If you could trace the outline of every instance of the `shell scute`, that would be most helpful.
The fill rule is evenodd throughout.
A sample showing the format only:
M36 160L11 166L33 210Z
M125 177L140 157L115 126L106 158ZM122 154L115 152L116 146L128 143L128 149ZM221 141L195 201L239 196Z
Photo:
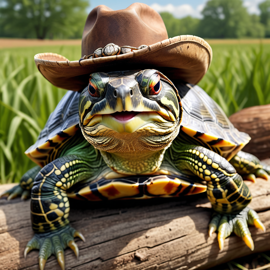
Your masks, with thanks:
M220 107L198 86L190 86L190 90L182 97L183 111L183 115L179 137L188 138L196 144L202 145L219 154L228 160L230 159L248 143L250 139L249 135L239 131L234 127Z
M187 179L183 176L161 175L156 175L154 176L133 176L122 178L106 180L108 179L101 179L94 183L89 183L82 187L80 186L76 187L69 191L68 196L77 199L94 201L103 200L125 199L129 198L138 199L144 199L156 197L177 197L181 195L189 195L201 193L206 191L206 186L199 183L194 183L191 179Z
M42 167L49 163L59 155L62 147L67 140L76 134L79 130L79 122L78 109L79 97L80 93L71 91L68 91L58 104L56 108L49 118L44 128L41 132L35 144L26 150L25 154L32 160L37 164Z

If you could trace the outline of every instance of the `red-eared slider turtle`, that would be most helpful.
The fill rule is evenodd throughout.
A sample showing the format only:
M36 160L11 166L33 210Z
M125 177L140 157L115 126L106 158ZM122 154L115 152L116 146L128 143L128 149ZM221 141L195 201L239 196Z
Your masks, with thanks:
M138 199L156 197L168 197L195 194L207 191L207 195L212 204L215 214L210 223L209 232L214 232L218 227L220 248L223 248L224 239L234 231L253 249L253 244L246 222L260 228L264 228L255 212L247 207L251 199L251 195L241 176L237 172L268 177L257 159L242 152L237 153L249 140L249 136L236 130L219 107L201 88L187 84L178 84L178 89L161 73L155 70L147 70L91 74L88 86L81 93L69 91L60 102L48 120L35 145L29 148L26 153L38 166L29 171L23 176L20 185L7 192L11 198L23 193L25 199L32 187L32 216L33 228L36 234L27 246L26 253L35 248L39 248L41 253L41 269L52 252L58 257L59 263L63 262L63 246L70 246L78 255L78 250L73 239L74 235L84 238L69 225L69 198L94 201L127 198ZM219 226L220 220L226 218L228 227ZM234 154L233 164L235 168L223 157L230 157ZM50 244L49 248L47 243L53 243L55 247L54 253Z
M29 148L26 153L38 166L30 170L23 176L19 185L6 192L10 199L20 195L25 199L31 194L31 206L32 224L35 235L27 245L25 255L32 249L40 249L39 261L40 268L44 269L46 261L51 254L55 254L60 265L64 269L64 250L68 245L78 256L78 249L74 241L75 235L83 239L82 235L69 225L69 198L94 201L129 198L138 199L158 197L171 197L195 194L206 191L214 211L209 227L209 234L217 230L220 249L223 249L224 239L234 231L253 250L253 244L247 224L254 225L258 228L265 229L256 212L247 207L252 198L249 190L239 174L269 178L267 173L255 157L238 151L249 141L249 136L236 130L216 103L200 87L181 82L197 83L207 70L211 57L211 49L205 41L196 37L180 37L168 40L158 39L164 41L148 46L143 46L141 50L135 51L130 47L125 46L121 47L111 44L76 62L67 62L64 57L54 54L42 54L36 56L36 62L41 73L55 85L80 92L68 91L48 120L35 145ZM84 35L102 33L110 39L117 38L122 45L121 37L129 44L133 44L142 39L142 44L153 44L153 36L147 41L145 37L152 25L158 24L158 33L164 29L160 16L146 5L134 4L126 10L115 12L103 6L93 9L88 18ZM126 19L129 31L115 32ZM106 27L100 23L90 24L106 16ZM131 32L133 16L137 10L135 28ZM144 66L156 66L159 71ZM147 23L150 28L141 32ZM139 14L143 23L139 25L138 18ZM87 59L97 56L106 56L101 58ZM112 24L117 26L111 31ZM83 52L88 49L83 45Z

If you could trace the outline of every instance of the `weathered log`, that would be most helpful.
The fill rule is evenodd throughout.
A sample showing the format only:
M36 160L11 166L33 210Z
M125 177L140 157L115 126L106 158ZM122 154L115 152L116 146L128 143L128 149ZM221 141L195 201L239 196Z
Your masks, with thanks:
M83 233L86 239L85 243L77 239L76 241L80 250L80 255L78 261L70 249L65 250L66 269L134 269L138 270L167 269L206 269L233 259L253 253L241 239L234 235L226 239L224 250L220 252L215 234L209 238L207 234L208 225L211 214L211 206L205 194L178 198L166 199L113 201L99 203L71 201L71 212L70 217L71 225ZM38 251L31 251L25 260L23 256L23 251L27 243L33 235L30 218L30 202L17 199L8 202L4 199L0 199L0 269L38 269ZM270 249L270 183L258 178L256 184L248 183L253 195L251 207L257 211L266 228L266 233L254 228L250 228L255 246L254 252L261 252ZM60 269L54 255L47 261L45 269ZM6 190L11 185L1 185L0 192Z
M255 155L260 159L264 159L269 158L270 154L270 104L268 105L256 106L244 109L230 116L230 120L239 131L245 132L249 134L251 138L251 140L243 150L244 151L251 153Z

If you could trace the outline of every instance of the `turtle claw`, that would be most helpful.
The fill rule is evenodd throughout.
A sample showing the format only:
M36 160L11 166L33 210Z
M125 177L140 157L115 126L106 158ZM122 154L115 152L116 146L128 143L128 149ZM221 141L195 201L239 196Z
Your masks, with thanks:
M260 169L256 171L256 176L266 180L267 181L268 181L270 177L266 171L262 169Z
M259 229L261 229L264 233L266 231L265 227L262 222L258 219L254 219L254 226Z
M8 201L13 199L17 197L18 197L19 194L13 193L10 195L9 195L7 199Z
M219 247L220 251L222 251L224 247L225 237L221 236L223 235L218 235L218 239Z
M264 233L265 231L265 227L261 221L260 220L258 215L254 210L250 209L248 213L248 220L247 220L249 225L253 225L257 228L263 231Z
M73 236L75 237L79 237L83 242L85 242L85 238L84 237L80 232L76 231L75 232Z
M25 190L25 192L24 190L21 196L21 200L28 200L26 199L30 198L31 195L29 190Z
M250 225L254 225L255 227L264 231L265 227L260 220L258 214L253 210L247 207L237 214L223 214L215 213L209 225L209 236L217 227L218 233L218 241L220 250L223 250L224 246L224 242L227 237L233 232L238 236L242 238L246 245L252 250L254 250L254 244L250 233L248 228L248 224Z
M35 237L31 239L28 243L24 251L24 257L26 258L28 253L32 250L35 249L39 249L39 243Z
M1 198L9 195L9 192L8 194L6 190L4 193L3 191L0 195L0 199Z
M79 250L75 242L73 241L75 240L71 240L68 244L68 246L72 249L75 254L78 260L79 254Z
M245 243L251 250L252 252L254 249L254 244L250 234L247 234L242 237L242 238Z
M65 252L61 251L56 254L56 255L58 263L60 266L62 270L66 269L65 268L65 264L64 253Z
M215 231L216 231L216 227L214 226L210 226L209 224L209 230L208 233L210 238Z
M29 241L26 248L24 253L25 257L32 249L40 249L39 254L39 266L41 270L43 270L45 266L47 260L52 254L56 256L58 263L62 270L66 269L65 268L64 248L70 247L74 252L78 259L79 253L79 249L74 241L74 237L77 236L84 240L85 240L81 233L80 233L69 226L65 227L56 231L54 231L43 233L39 233L34 235L33 239Z
M220 218L221 218L220 214L218 214L216 213L212 218L209 224L209 229L208 234L209 232L209 238L217 229L218 224L219 226Z
M24 251L24 258L26 258L28 253L32 250L32 248L28 246L27 246Z
M253 174L250 174L246 175L246 177L243 177L244 179L252 182L252 183L256 183L256 176Z
M1 194L0 193L0 198L5 197L7 197L7 200L11 200L21 195L23 191L22 187L19 185L17 185L15 186L10 189L6 191Z
M47 260L41 257L39 257L39 266L40 270L44 270L45 266Z

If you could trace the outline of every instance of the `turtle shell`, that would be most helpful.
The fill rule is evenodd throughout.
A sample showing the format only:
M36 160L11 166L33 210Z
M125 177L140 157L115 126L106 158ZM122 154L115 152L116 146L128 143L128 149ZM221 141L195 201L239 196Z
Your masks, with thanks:
M79 123L79 118L78 109L79 99L80 93L71 91L68 91L58 104L55 110L51 114L44 128L39 135L37 140L35 144L30 147L25 153L27 156L37 164L42 167L49 163L58 157L62 147L68 142L68 140L78 132L80 132Z
M219 154L223 157L229 160L249 142L250 138L248 134L238 131L229 120L221 108L216 103L213 99L208 96L204 90L197 86L187 84L186 86L178 87L182 102L183 110L183 115L180 130L178 137L184 140L188 143L203 146Z
M206 185L194 182L190 177L186 177L180 173L177 175L141 175L122 177L115 179L107 179L103 178L96 182L90 182L78 185L74 185L67 193L68 197L81 200L98 201L104 200L125 199L143 199L163 197L175 197L198 194L206 191Z

